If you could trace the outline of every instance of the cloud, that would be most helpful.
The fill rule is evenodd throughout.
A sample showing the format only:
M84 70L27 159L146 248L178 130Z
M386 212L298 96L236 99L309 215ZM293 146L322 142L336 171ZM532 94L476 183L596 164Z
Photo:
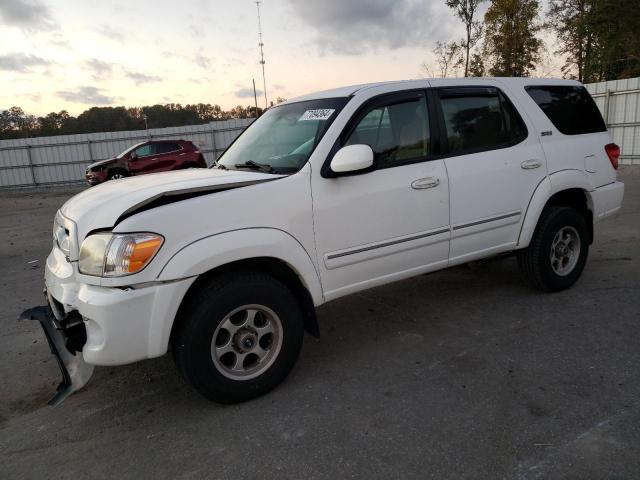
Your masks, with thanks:
M205 36L205 32L203 28L194 24L190 24L188 27L189 32L191 36L192 37L196 39L200 39Z
M113 71L115 64L107 62L94 58L93 59L87 60L83 62L83 65L90 70L91 70L98 76L109 76Z
M32 67L48 66L53 63L40 57L33 55L21 53L9 53L11 54L0 55L0 70L11 71L23 73L30 73Z
M162 78L158 76L150 75L145 74L136 72L125 72L125 76L132 80L138 85L147 83L158 82L162 81Z
M253 98L254 96L254 92L253 88L240 88L234 92L234 95L239 98ZM260 97L263 93L261 89L256 89L257 96Z
M47 31L55 28L55 24L53 20L48 6L44 4L39 0L0 0L0 16L4 24L18 27L26 31L32 32L37 31Z
M21 96L28 99L33 102L40 102L42 98L42 95L40 94L34 94L24 93L26 94L22 94Z
M123 42L126 40L131 40L131 35L128 34L121 28L106 24L102 24L94 28L95 32L104 37L114 41Z
M323 54L329 52L354 55L386 48L393 49L404 47L423 47L432 43L437 39L450 39L452 30L457 31L458 26L453 15L444 2L435 2L427 0L326 0L319 2L288 0L294 14L310 27L311 39Z
M105 95L102 90L91 86L82 86L76 91L58 91L56 95L67 101L77 103L92 105L112 105L116 100L116 98Z
M194 58L194 62L199 66L204 69L207 69L211 63L211 59L199 51L195 54Z

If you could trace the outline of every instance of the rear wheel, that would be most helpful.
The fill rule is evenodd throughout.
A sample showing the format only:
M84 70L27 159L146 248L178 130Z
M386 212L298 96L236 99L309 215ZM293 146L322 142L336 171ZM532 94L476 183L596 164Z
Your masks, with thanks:
M215 278L199 286L199 290L181 310L174 338L173 352L176 363L183 376L202 394L209 399L223 403L235 403L245 401L268 392L282 382L294 365L302 345L303 333L303 317L297 300L288 288L270 276L259 273L238 272Z
M518 263L525 281L532 286L544 291L561 291L573 285L582 273L588 254L589 235L588 228L584 215L572 208L555 206L547 209L543 212L535 231L529 247L519 252L518 257Z

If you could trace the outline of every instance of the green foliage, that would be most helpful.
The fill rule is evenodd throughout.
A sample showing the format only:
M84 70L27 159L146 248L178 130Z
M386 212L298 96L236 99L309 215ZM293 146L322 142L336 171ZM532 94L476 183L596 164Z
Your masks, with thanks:
M574 77L584 82L592 82L631 77L640 75L640 37L637 31L640 24L640 0L551 0L547 20L549 28L555 32L559 41L558 53L566 54L567 60L562 70L565 76Z
M489 62L489 74L493 76L528 76L539 61L542 41L536 36L542 27L537 21L539 9L539 4L537 0L493 0L485 15L485 35L484 46L485 62Z
M263 109L252 107L244 107L239 105L228 111L223 111L220 105L200 104L189 105L171 104L128 108L122 107L93 107L74 117L64 110L58 113L52 112L40 118L27 114L19 107L12 107L7 110L0 110L0 139L5 139L44 136L144 129L201 124L216 120L223 120L233 118L251 118L261 115Z
M468 76L473 77L484 77L486 74L486 68L482 56L478 53L474 53L471 57L470 63L469 65Z

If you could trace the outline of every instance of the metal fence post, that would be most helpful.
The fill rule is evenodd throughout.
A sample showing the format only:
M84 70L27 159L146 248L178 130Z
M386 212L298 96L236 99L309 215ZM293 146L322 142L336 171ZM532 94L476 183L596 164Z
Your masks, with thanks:
M611 97L614 93L611 89L607 89L606 95L605 97L604 116L605 124L607 128L610 126L609 117L610 107Z
M217 160L217 155L216 136L216 131L215 126L212 126L212 133L211 131L212 140L213 158L214 164Z
M88 139L87 142L89 157L89 158L92 164L94 159L93 155L92 148L92 143L91 139Z
M33 164L31 151L32 145L27 145L27 153L28 163L32 180L33 185L37 187L37 184L34 170L34 166Z

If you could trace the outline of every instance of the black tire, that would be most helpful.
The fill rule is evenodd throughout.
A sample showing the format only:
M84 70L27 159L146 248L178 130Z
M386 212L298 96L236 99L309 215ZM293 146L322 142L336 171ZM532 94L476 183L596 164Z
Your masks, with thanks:
M128 173L124 170L120 169L115 169L108 172L107 181L127 177Z
M589 231L585 217L578 211L570 207L554 206L544 210L539 221L529 246L518 253L518 264L524 280L529 285L540 290L550 292L557 292L571 287L580 276L584 268L588 254L589 244ZM579 240L579 253L576 258L575 264L569 271L560 275L555 271L559 268L557 262L555 270L551 258L553 242L559 232L567 227L577 233Z
M210 280L198 286L198 291L188 298L186 303L180 310L177 327L173 337L173 354L177 367L189 383L206 398L221 403L236 403L246 401L269 392L283 381L294 366L302 345L304 331L302 311L296 298L288 288L277 280L265 274L252 272L233 272ZM279 352L272 354L270 365L253 378L241 380L230 378L223 373L224 368L217 359L218 367L214 361L214 334L220 335L219 325L229 318L229 314L240 307L249 305L265 307L277 315L281 328ZM230 342L237 336L230 336Z

